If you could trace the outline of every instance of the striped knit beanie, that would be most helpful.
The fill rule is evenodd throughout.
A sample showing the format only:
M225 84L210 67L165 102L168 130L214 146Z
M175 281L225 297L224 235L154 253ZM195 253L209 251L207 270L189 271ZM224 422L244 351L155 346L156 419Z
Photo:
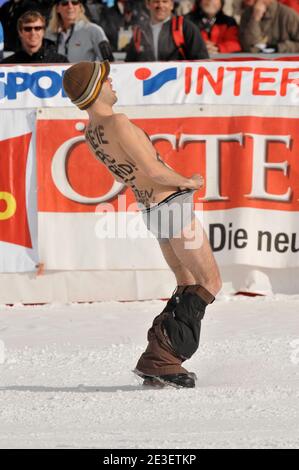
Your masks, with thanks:
M109 61L105 60L104 62L80 62L71 66L64 74L63 81L63 86L66 93L71 100L79 109L84 110L91 106L95 101L99 95L103 84L109 75L110 69Z

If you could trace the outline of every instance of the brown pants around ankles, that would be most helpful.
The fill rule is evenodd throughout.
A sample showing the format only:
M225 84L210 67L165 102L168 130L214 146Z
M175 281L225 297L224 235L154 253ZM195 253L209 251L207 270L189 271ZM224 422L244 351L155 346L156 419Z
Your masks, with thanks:
M173 350L170 344L163 327L162 326L162 322L172 314L168 312L163 312L155 318L152 326L148 332L148 345L145 351L141 356L136 366L136 369L145 374L152 375L164 375L182 373L188 373L188 371L181 366L183 359L178 357Z

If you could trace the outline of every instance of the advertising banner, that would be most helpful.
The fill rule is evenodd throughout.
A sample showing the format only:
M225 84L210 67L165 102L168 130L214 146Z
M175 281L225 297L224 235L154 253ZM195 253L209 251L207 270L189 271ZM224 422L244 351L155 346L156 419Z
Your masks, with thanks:
M0 114L0 161L1 165L0 180L0 272L15 272L35 270L36 258L35 248L36 240L36 222L37 218L36 205L35 144L34 140L35 128L35 113L29 110L21 111L10 110Z
M285 60L269 61L250 60L240 61L213 61L180 62L111 64L111 76L118 95L118 106L153 105L211 104L218 105L231 104L229 105L299 106L299 71L298 62ZM66 96L62 87L63 72L71 65L22 66L0 66L0 105L1 109L44 107L61 107L74 106Z
M180 117L178 109L174 108L172 118L150 117L133 118L134 122L148 133L166 163L181 174L188 176L200 172L205 178L205 187L196 193L194 198L199 217L203 223L218 261L222 265L243 264L274 268L299 266L299 122L298 118L259 116L254 114L242 115L236 106L233 116L226 116L214 107L214 115L193 115ZM85 119L61 118L61 113L52 110L51 117L39 116L37 128L39 250L40 258L49 269L121 269L129 264L132 269L153 269L162 267L163 262L156 249L156 242L147 231L140 218L131 190L116 182L105 167L91 154L84 142Z

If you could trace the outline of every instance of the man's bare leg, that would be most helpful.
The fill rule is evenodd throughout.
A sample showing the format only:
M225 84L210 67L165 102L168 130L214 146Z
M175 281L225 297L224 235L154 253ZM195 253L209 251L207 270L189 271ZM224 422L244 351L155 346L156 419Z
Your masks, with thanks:
M176 276L178 287L174 295L170 300L162 313L155 318L152 326L148 332L148 347L139 360L136 368L149 370L152 365L157 366L156 374L170 373L187 375L189 373L181 365L184 360L190 358L197 350L199 343L201 321L204 315L206 306L213 301L215 296L222 286L218 267L215 260L207 237L198 220L193 218L189 232L197 233L197 243L193 247L188 236L183 232L179 237L160 243L161 250L167 263ZM159 364L156 359L160 354L163 336L172 348ZM172 367L171 372L165 372L168 360Z
M165 312L171 312L175 309L177 296L181 294L184 291L185 287L192 285L196 283L195 279L191 272L182 264L175 254L168 239L162 242L159 242L162 253L169 267L172 271L176 278L177 286L173 294L170 298L167 304L162 312L155 318L152 326L148 332L148 339L150 342L150 339L154 333L154 329L157 324L162 322L165 317ZM160 386L159 382L156 383L154 378L148 377L144 379L143 385L147 385L151 386L153 385ZM196 375L192 372L187 374L192 378L196 378ZM181 358L179 362L183 362Z
M177 286L185 286L189 285L196 284L196 280L191 272L180 260L175 253L174 249L173 249L169 240L164 241L159 243L162 253L168 265L174 274L177 282Z
M184 289L180 296L175 309L174 314L163 320L162 325L165 329L168 337L175 353L183 359L188 359L195 353L199 345L201 322L204 316L207 305L213 302L221 287L221 280L219 270L214 257L207 237L198 219L194 217L189 227L183 230L181 234L169 240L169 242L177 259L180 261L182 266L191 273L195 282ZM191 234L193 239L189 238Z
M181 294L186 286L192 285L196 284L196 281L190 270L183 265L176 255L168 239L159 242L160 248L165 259L169 267L174 274L177 282L177 286L175 290L166 305L162 313L168 311L172 311L175 306L176 296Z
M191 284L197 284L202 286L214 296L218 293L221 288L221 279L219 270L210 245L205 232L201 224L195 216L188 230L182 232L179 237L176 237L169 240L169 243L173 251L175 258L173 258L175 264L179 263L193 276L194 282ZM191 241L187 233L195 234L197 242Z
M177 356L173 350L165 331L162 327L162 323L174 309L176 305L176 296L182 292L184 288L195 283L195 279L189 270L183 266L175 254L168 240L159 243L161 250L168 265L175 275L177 283L177 288L164 309L158 316L154 318L153 323L147 333L148 345L146 351L142 354L135 368L147 375L153 375L188 374L188 371L181 366L183 359ZM152 380L146 379L144 383L152 384Z

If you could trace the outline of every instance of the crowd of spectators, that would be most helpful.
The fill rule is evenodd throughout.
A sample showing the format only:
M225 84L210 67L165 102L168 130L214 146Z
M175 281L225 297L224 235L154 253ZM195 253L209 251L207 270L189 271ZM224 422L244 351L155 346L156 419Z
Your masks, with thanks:
M77 62L83 60L90 61L108 59L112 61L116 58L128 61L143 61L192 60L205 59L218 53L295 53L299 52L299 0L131 0L0 0L0 61L2 61L4 48L5 63L55 62Z

